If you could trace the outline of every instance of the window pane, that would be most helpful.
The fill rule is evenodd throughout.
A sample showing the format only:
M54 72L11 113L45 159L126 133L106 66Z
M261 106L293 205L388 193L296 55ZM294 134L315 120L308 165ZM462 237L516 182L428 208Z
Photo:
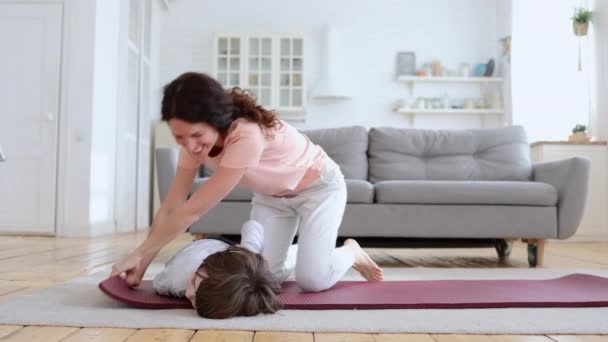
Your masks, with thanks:
M290 62L289 58L281 58L281 64L280 62L281 68L280 66L281 71L289 71L290 69Z
M230 86L238 86L239 84L239 73L230 73Z
M270 88L263 88L261 92L260 103L264 106L270 106L270 102L271 102L270 98L271 90Z
M270 86L271 84L271 74L269 73L263 73L262 76L262 85L265 86Z
M293 48L293 55L301 56L303 53L303 44L302 39L294 39L292 40Z
M265 55L270 55L271 53L271 39L269 38L263 38L262 41L262 53Z
M290 40L287 38L282 38L280 41L280 47L281 55L290 55Z
M238 38L231 38L230 41L230 54L239 54L240 52L240 39Z
M218 80L223 86L227 86L227 74L225 73L218 73Z
M251 73L249 76L249 85L252 86L257 86L259 81L259 78L257 73Z
M218 57L218 70L221 71L226 71L227 67L227 58L220 57L219 59Z
M290 104L289 97L290 99L290 93L289 89L281 89L280 92L280 106L283 107L288 107Z
M250 71L257 71L259 68L259 58L250 58L250 62L249 67Z
M302 86L302 74L298 73L295 73L292 75L293 79L293 85L296 86Z
M240 68L239 62L239 58L231 58L230 63L230 69L233 71L238 71Z
M284 73L282 73L280 79L280 85L283 86L289 86L290 82L290 74Z
M259 39L257 38L250 38L249 43L250 54L253 55L258 55L259 53Z
M262 70L266 71L270 71L271 69L271 59L269 58L262 58Z
M302 70L302 59L300 58L293 58L292 63L293 61L293 70L300 71Z
M297 88L292 90L292 105L296 107L298 107L302 106L302 90Z
M228 54L228 42L227 38L219 38L218 49L218 53L224 55Z

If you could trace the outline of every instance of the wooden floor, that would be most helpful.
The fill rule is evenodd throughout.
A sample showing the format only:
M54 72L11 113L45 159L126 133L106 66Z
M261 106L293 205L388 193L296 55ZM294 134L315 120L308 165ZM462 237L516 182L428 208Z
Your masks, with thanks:
M0 236L0 301L32 291L67 281L75 277L93 273L112 264L116 260L127 253L145 238L145 233L126 234L90 239ZM383 342L412 341L608 341L608 335L601 336L583 335L574 336L558 335L460 335L438 334L366 334L304 333L237 331L200 331L173 329L109 329L33 326L14 326L0 325L0 341L6 341L141 341L236 341L275 342L279 341L302 342L372 341ZM483 268L504 267L527 268L526 245L516 242L510 260L501 263L497 260L494 250L489 248L445 249L368 249L373 258L384 267L409 267L413 266L436 267L460 267ZM551 241L547 244L544 268L608 268L608 242L593 242ZM163 262L191 237L185 234L163 251L156 261Z

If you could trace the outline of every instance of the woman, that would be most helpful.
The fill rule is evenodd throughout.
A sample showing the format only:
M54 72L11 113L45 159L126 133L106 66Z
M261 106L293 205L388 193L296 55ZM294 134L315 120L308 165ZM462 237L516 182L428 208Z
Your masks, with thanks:
M113 266L112 275L123 274L129 285L134 286L139 284L147 268L160 249L176 237L222 200L237 185L250 188L255 194L252 204L251 218L263 224L265 247L262 253L272 273L282 281L286 279L292 266L287 264L287 252L297 231L299 235L295 271L296 282L305 291L322 291L334 285L350 267L354 267L368 280L382 280L383 272L354 240L348 240L343 247L334 248L346 203L346 188L340 168L321 148L288 124L278 119L274 113L256 104L252 96L238 88L227 91L214 79L204 74L189 72L180 76L165 87L161 110L162 120L167 122L176 141L181 146L176 176L167 195L153 221L148 238L129 255ZM213 175L190 198L186 199L201 164L213 170Z

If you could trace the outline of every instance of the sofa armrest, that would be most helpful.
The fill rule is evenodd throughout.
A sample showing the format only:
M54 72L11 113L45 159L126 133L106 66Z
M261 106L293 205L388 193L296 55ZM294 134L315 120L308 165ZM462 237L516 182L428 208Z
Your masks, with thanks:
M174 148L156 148L155 152L157 172L157 178L160 201L164 200L169 190L176 173L178 158L178 150Z
M546 183L553 185L558 190L558 201L557 205L558 223L558 239L565 239L573 235L576 231L581 221L587 196L590 173L590 160L583 157L574 157L556 161L539 163L533 165L533 177L534 181Z

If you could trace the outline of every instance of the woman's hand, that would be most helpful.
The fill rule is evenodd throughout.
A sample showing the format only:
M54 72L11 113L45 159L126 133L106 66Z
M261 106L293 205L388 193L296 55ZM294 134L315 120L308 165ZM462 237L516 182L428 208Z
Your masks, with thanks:
M112 266L112 271L110 277L120 275L127 283L131 287L135 287L140 284L146 270L154 258L155 255L146 256L142 255L137 249Z

